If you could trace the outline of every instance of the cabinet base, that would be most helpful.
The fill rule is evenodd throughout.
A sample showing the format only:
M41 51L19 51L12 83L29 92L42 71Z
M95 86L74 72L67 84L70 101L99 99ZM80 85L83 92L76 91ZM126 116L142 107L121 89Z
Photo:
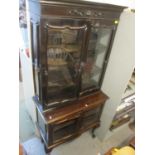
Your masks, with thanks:
M92 138L95 138L96 136L94 132L96 128L93 128L92 131Z

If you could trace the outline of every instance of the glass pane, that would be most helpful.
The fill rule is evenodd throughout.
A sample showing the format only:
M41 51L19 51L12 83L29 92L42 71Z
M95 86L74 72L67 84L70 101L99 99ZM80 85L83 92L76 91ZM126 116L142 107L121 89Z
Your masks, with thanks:
M68 138L73 135L76 131L76 122L75 121L70 125L63 125L65 126L60 129L61 130L56 130L53 135L53 142L59 142L57 141L62 140L62 138L64 138L68 137Z
M71 29L67 27L83 26L80 22L74 21L63 20L63 24L62 26L62 22L58 23L60 22L53 23L58 25L55 25L60 27L58 28L48 28L47 50L47 54L48 74L48 81L47 96L49 100L49 102L61 101L66 99L70 99L76 97L77 93L77 73L79 66L80 60L83 35L83 29ZM68 26L64 26L65 25L70 25Z
M85 64L84 63L84 68L82 76L82 91L86 91L89 89L91 89L98 88L99 84L100 77L103 70L102 71L104 60L105 62L105 58L109 44L110 40L111 32L112 34L111 29L99 28L97 28L93 27L88 47L88 51L87 60Z
M98 115L96 114L92 115L91 115L87 117L84 117L83 119L81 128L85 128L90 127L88 126L96 123L97 123L98 119Z

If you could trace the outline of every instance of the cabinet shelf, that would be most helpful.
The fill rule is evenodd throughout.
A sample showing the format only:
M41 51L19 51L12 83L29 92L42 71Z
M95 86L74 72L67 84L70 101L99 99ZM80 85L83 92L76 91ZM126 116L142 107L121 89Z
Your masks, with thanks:
M68 81L62 80L61 81L49 82L48 83L48 89L53 88L54 86L54 88L58 87L62 87L62 88L67 86L67 87L75 85L72 81Z
M68 53L75 52L79 52L81 47L79 46L81 45L71 44L62 44L58 45L48 45L48 50L52 50L53 52L57 49L58 49L63 52L70 52Z
M55 45L51 46L48 50L48 62L49 68L52 66L61 66L66 65L70 62L68 61L67 63L68 58L69 59L73 61L75 61L76 57L80 54L80 46L76 45ZM74 56L70 53L75 53L74 52L79 54L77 55L78 54L74 54Z
M62 66L67 65L67 62L65 60L61 59L48 59L48 62L49 68L53 66Z

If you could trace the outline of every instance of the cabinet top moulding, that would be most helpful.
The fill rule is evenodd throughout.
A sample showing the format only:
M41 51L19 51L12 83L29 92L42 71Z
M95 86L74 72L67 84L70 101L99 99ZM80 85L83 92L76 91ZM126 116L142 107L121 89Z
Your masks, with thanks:
M121 11L125 8L127 7L125 6L119 6L114 4L110 4L90 1L78 0L32 0L30 1L35 1L40 3L42 4L46 4L51 5L49 4L56 5L54 4L58 5L62 5L75 6L75 5L78 6L88 6L92 8L94 7L98 7L103 9L107 9L113 11Z
M94 18L99 17L97 18L110 17L114 17L115 19L119 18L120 13L127 7L110 4L95 2L90 1L74 0L56 0L58 1L50 0L28 0L33 3L34 2L34 4L32 4L32 7L36 4L35 8L32 8L32 9L32 11L30 6L30 11L34 12L39 15L44 14L48 14L47 11L52 14L58 14L56 15L62 14L68 16L73 16L86 17L88 18L94 16ZM53 9L52 7L50 11L50 6L53 6ZM56 11L54 7L58 7ZM102 12L103 11L105 12Z

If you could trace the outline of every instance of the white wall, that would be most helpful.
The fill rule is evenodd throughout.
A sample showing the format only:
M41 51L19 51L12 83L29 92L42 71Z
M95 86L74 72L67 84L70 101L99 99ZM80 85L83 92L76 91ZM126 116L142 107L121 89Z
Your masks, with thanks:
M106 93L110 98L106 103L101 117L101 127L96 130L96 134L100 140L103 140L106 135L106 134L109 129L111 123L116 111L117 106L120 104L122 95L124 91L131 76L132 72L134 68L134 22L135 16L134 18L134 13L125 11L121 14L120 20L116 34L113 45L112 50L107 68L104 80L102 86L102 91Z
M34 103L32 99L32 96L34 96L33 80L32 70L32 66L31 59L26 56L24 52L25 51L21 52L20 53L21 62L22 70L22 75L24 95L24 101L26 105L27 110L31 117L34 123L35 121L36 123L36 114L35 107Z
M86 1L90 1L104 3L118 5L122 6L126 6L132 9L136 8L135 7L135 0L83 0Z
M29 51L30 57L27 57L25 50L25 48L28 48L28 46L31 47L30 36L30 34L28 34L28 42L25 38L23 41L21 37L21 43L22 41L20 49L21 48L23 48L23 52L20 51L21 64L22 74L23 84L24 96L27 109L27 110L33 121L34 122L36 122L36 111L34 103L32 99L32 96L34 96L34 88L33 77L32 66L32 62L31 49L29 48ZM30 31L30 27L29 16L28 11L27 13L28 27L28 31ZM28 10L28 4L27 6L27 10ZM23 29L23 32L26 33L28 32L24 32L24 30ZM26 37L27 34L25 34ZM26 42L25 44L25 40L26 40Z

